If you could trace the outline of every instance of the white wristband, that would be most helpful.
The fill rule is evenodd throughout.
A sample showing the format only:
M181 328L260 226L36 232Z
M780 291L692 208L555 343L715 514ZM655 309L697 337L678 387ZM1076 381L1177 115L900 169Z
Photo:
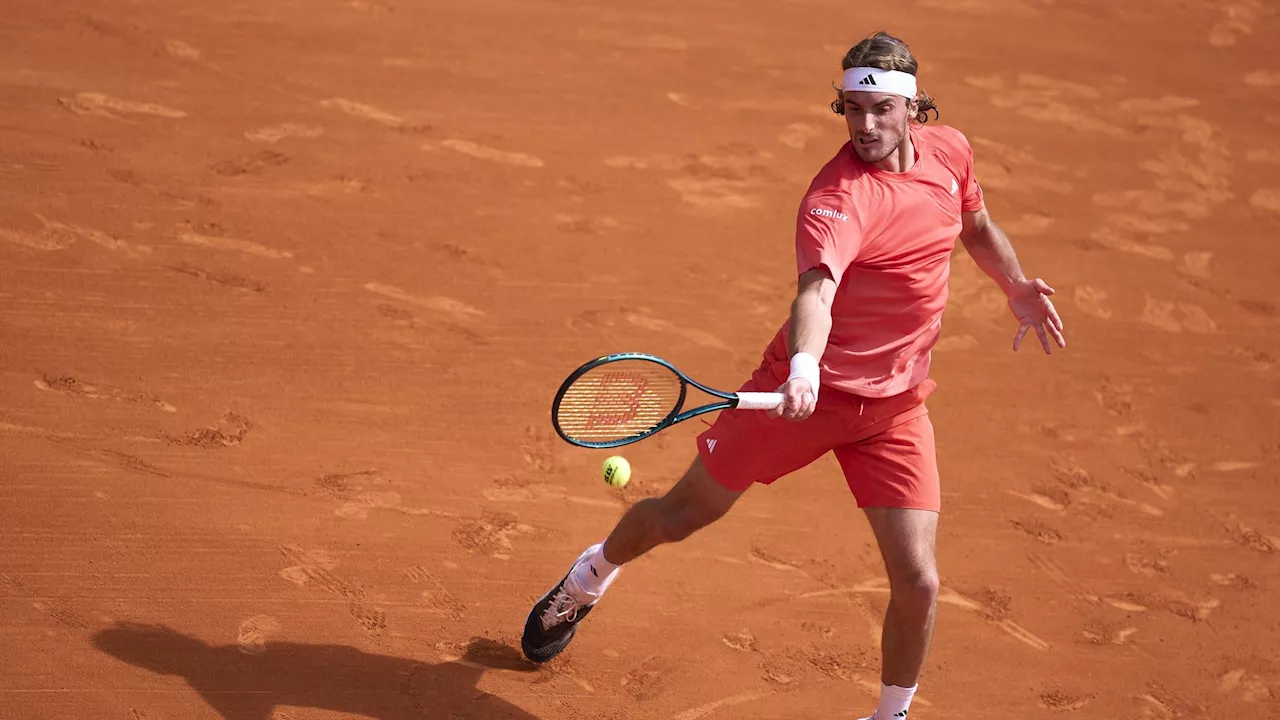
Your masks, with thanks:
M803 378L809 381L816 402L818 395L820 372L818 360L809 353L801 352L792 356L790 363L790 374L787 381L797 378Z

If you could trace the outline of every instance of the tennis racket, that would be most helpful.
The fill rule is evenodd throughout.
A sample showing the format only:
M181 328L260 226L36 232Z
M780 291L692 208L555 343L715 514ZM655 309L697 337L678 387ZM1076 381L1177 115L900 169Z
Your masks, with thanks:
M600 357L584 364L567 377L556 393L552 408L552 424L562 439L574 445L590 448L611 448L638 442L661 430L702 414L724 409L769 410L780 404L784 397L781 393L748 392L734 393L712 389L694 380L664 359L643 353L618 353ZM688 410L684 409L690 385L718 399Z

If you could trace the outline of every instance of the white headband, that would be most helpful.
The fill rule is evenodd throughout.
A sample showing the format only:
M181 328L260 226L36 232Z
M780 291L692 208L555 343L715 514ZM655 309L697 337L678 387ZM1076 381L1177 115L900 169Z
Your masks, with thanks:
M843 92L855 91L888 93L902 96L910 100L916 97L917 90L916 77L909 73L898 71L889 71L867 67L854 67L845 71L843 75Z

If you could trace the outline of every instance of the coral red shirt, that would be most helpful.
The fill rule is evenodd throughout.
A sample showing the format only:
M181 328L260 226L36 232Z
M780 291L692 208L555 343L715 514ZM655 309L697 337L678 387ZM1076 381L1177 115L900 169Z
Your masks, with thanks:
M983 209L983 195L974 175L972 149L961 131L945 126L912 126L910 131L918 160L905 174L881 170L859 159L848 142L817 174L799 206L796 245L798 274L825 264L837 284L832 309L832 327L821 363L823 385L867 397L886 397L909 390L929 376L930 351L939 339L952 251L961 229L961 213ZM779 364L789 361L789 319L780 329L768 351Z

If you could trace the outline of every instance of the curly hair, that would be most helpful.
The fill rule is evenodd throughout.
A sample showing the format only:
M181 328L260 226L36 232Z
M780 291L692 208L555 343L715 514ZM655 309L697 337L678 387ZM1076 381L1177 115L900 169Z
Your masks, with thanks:
M902 71L916 76L918 69L918 63L904 41L886 32L880 31L864 39L849 50L842 60L842 71L855 67L871 67L889 71ZM928 112L932 111L936 120L939 111L933 98L922 90L918 90L915 100L918 105L918 111L914 117L915 121L922 124L928 121ZM844 102L842 89L837 87L837 99L831 103L832 110L838 114L844 114Z

